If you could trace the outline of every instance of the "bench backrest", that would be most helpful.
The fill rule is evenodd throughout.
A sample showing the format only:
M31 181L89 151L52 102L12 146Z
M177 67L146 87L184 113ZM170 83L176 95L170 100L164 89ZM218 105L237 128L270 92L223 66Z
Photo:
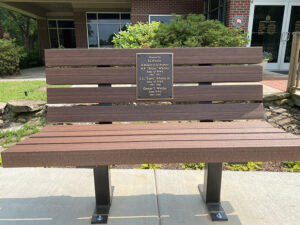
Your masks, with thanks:
M50 49L45 51L46 75L48 84L55 85L98 85L94 87L73 87L51 88L47 89L48 104L47 122L91 122L126 121L195 120L224 120L247 119L263 119L262 92L262 84L234 84L234 82L257 82L262 80L262 70L261 66L249 64L256 64L262 62L262 48L258 47L240 48L199 48L135 49ZM136 53L173 53L174 68L174 92L172 100L148 101L136 100L136 87L132 85L127 87L113 84L136 84ZM208 104L212 101L219 104ZM98 103L113 103L111 105ZM213 83L213 85L199 85ZM165 104L169 101L173 104ZM164 102L163 104L153 104L157 103ZM196 84L191 86L186 84Z

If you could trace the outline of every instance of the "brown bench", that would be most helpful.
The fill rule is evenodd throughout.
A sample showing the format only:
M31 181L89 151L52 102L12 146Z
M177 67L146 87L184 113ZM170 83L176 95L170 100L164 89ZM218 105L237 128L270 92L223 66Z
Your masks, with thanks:
M231 84L215 84L229 82L257 82L262 80L262 67L253 64L260 63L263 49L259 48L206 48L164 49L88 49L46 50L47 83L56 85L97 84L99 87L48 88L48 106L47 121L51 123L66 122L97 122L104 123L124 121L178 121L185 120L194 122L184 122L133 124L48 125L40 132L1 153L4 167L26 167L45 166L68 167L94 167L96 207L91 223L106 223L111 201L111 191L108 165L115 164L199 162L206 162L204 188L201 192L213 220L228 220L220 202L222 162L235 162L285 160L300 160L300 138L275 128L263 121L262 88L260 84L245 84L241 85ZM164 68L156 68L172 72L174 77L167 75L164 82L170 78L176 84L171 91L165 82L159 92L154 94L139 84L142 92L138 93L135 86L111 86L111 84L135 84L140 81L146 81L136 71L142 70L147 73L152 70L149 65L143 64L136 68L137 53L152 53L154 57L159 53L173 53L173 64L161 64ZM252 119L257 121L237 122L221 122L219 121L246 120ZM158 87L156 83L150 82L148 85ZM164 96L165 91L170 92L171 96ZM197 85L191 86L181 84L193 83ZM59 105L57 104L78 104L76 105ZM211 123L212 119L220 122ZM146 98L146 100L140 100L136 98ZM160 77L166 76L161 72Z

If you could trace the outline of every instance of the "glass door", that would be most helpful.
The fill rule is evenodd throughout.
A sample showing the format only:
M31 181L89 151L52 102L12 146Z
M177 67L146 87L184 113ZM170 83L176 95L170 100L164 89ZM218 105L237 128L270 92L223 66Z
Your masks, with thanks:
M283 36L285 42L283 46L281 63L280 65L280 69L284 70L288 70L289 66L290 58L293 33L294 32L300 32L300 5L299 1L297 2L290 2L289 6L288 7L288 11L287 22L285 26L286 28L286 34L284 38Z
M268 64L267 69L274 70L289 70L289 65L292 41L292 33L300 30L300 0L275 0L271 1L265 0L253 0L250 9L249 28L248 26L249 33L249 37L251 40L251 46L263 46L263 51L268 52L272 54L272 60Z
M281 43L284 20L284 16L286 7L285 5L255 5L254 8L253 22L252 27L251 42L251 46L263 46L263 51L267 52L272 54L272 60L270 60L268 64L271 69L279 69L280 65L280 55L282 47L282 41Z

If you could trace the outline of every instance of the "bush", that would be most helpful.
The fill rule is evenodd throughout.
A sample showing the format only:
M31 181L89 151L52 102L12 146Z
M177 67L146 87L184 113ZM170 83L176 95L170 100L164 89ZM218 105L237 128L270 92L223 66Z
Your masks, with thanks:
M224 24L217 20L206 20L204 15L189 14L187 17L181 16L176 16L171 22L171 24L160 24L157 34L155 36L155 40L153 43L152 47L235 47L244 46L248 44L249 40L246 34L240 29L231 29L225 26Z
M39 49L40 48L36 47L30 51L26 56L27 57L23 57L20 62L20 67L21 69L26 68L34 67L38 66L42 66L42 61L40 57Z
M112 42L114 43L114 47L117 48L140 48L144 47L147 48L151 46L153 41L154 41L154 37L157 31L160 24L159 22L154 22L150 24L144 24L140 23L133 25L127 25L125 31L120 31L118 35L117 33L113 38Z
M19 68L20 60L25 57L26 54L25 54L23 49L15 44L13 40L8 40L0 39L0 76L9 75L15 74L19 72Z
M178 16L174 15L174 18L170 24L155 22L150 23L152 24L144 24L140 23L133 25L127 25L126 31L122 31L113 38L114 48L135 48L150 47L154 48L173 47L238 47L247 45L249 41L246 34L240 29L231 29L227 27L219 21L215 20L206 20L203 15L190 14L187 16Z

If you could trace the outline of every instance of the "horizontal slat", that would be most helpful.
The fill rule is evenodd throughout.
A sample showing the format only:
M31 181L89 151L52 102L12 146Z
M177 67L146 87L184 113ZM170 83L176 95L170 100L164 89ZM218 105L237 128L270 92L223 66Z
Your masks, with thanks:
M178 129L182 130L191 129L205 130L224 129L224 130L229 129L237 129L242 130L247 129L250 133L253 128L272 128L273 130L285 132L283 130L275 129L268 123L264 121L247 121L247 123L243 122L213 122L215 123L207 122L190 122L180 123L176 122L160 123L152 123L130 124L118 124L120 123L112 124L104 124L98 125L100 124L78 125L49 125L43 128L42 131L32 136L33 138L37 135L47 135L48 131L50 136L52 132L74 132L97 131L103 132L108 131L113 131L117 130L126 132L130 130L138 132L141 132L141 130L174 130Z
M206 129L208 130L202 129L186 129L182 130L178 129L170 130L147 130L149 129L141 130L125 130L103 131L76 131L74 127L74 131L66 131L44 132L35 134L32 138L53 137L89 137L112 136L122 136L131 135L135 136L154 135L167 135L171 134L174 135L197 134L233 134L237 134L237 129ZM285 133L279 129L275 130L272 128L255 128L251 129L238 129L239 134L258 134L263 132L274 133L274 132L279 133Z
M121 103L136 102L136 87L103 87L101 88L47 88L47 100L49 104L70 103L99 103L103 102L110 103ZM198 101L222 101L245 100L262 100L262 85L219 85L217 86L196 86L174 87L174 98L170 101L175 102Z
M48 122L76 122L119 121L142 121L171 120L222 120L245 119L264 119L263 110L263 105L260 103L254 103L252 104L211 104L173 105L165 105L159 106L155 105L151 106L85 106L59 107L48 107L47 118Z
M257 140L205 141L167 141L161 142L157 141L143 142L128 142L124 144L116 143L108 143L54 144L30 145L16 145L2 152L3 167L42 166L88 166L114 164L158 163L199 162L226 162L230 161L239 162L251 161L292 160L300 160L300 139L275 139L273 140Z
M260 63L262 59L262 47L231 47L223 48L219 47L217 48L178 48L156 49L49 49L45 50L45 58L46 66L62 66L101 65L136 65L136 53L174 53L174 64L251 64Z
M61 136L53 137L55 136L50 137L30 138L25 140L21 143L22 145L35 144L65 144L76 143L80 144L85 143L120 143L124 144L127 142L138 142L161 141L212 141L219 140L217 141L248 140L260 140L285 139L291 139L289 140L299 139L295 136L291 137L289 133L279 132L277 133L264 133L262 136L262 133L226 133L222 134L218 133L190 134L192 133L177 134L169 135L171 134L160 135L156 134L156 135L151 134L149 135L125 135L127 134L119 135L88 136L88 135L83 137L73 136L65 137Z
M107 84L131 84L136 83L136 68L132 67L90 67L88 68L46 68L46 75L47 83L55 85L64 84L101 84L99 83ZM174 67L174 83L213 82L256 82L262 80L262 66L182 66L178 67Z

